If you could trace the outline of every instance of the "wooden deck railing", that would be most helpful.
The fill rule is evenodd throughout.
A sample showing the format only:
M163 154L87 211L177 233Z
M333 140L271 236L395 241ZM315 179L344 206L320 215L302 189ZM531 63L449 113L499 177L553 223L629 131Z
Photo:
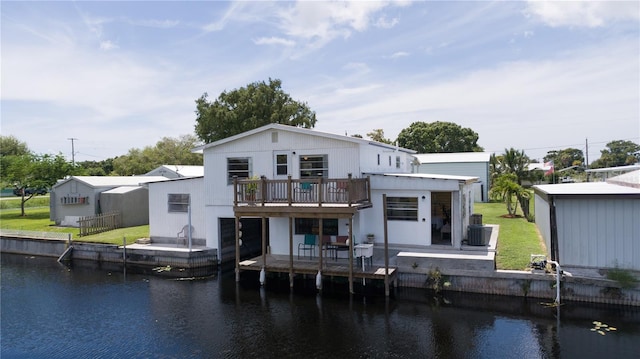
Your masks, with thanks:
M270 180L263 176L259 179L240 179L234 178L234 205L251 204L275 204L279 203L284 205L301 204L317 204L321 206L325 204L337 204L360 205L370 203L370 183L369 178L352 178L349 174L349 178L329 179L320 178L306 179L292 179L290 175L287 179L277 180Z

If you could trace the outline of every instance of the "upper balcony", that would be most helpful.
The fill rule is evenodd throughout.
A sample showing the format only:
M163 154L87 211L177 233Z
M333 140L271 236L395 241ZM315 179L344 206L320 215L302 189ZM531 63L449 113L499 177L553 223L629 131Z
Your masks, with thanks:
M264 176L259 179L234 179L234 206L270 206L275 207L290 206L337 207L352 207L361 208L371 206L371 191L369 178L352 178L350 174L348 178L328 179L323 178L293 179L289 175L288 179L268 179Z

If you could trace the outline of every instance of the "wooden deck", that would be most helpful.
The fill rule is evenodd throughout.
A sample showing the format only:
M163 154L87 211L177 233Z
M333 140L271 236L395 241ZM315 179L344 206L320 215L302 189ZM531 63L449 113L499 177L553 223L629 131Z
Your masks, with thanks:
M289 273L292 268L293 274L309 274L316 275L319 269L319 261L318 257L310 258L299 258L294 255L293 266L291 269L290 257L286 255L276 255L266 254L265 272ZM368 279L385 280L385 270L384 266L379 266L374 263L369 265L365 260L365 266L363 271L362 264L354 259L353 266L353 279ZM336 260L332 258L323 258L323 264L321 272L323 276L345 277L349 278L349 260L346 258L340 258ZM264 264L263 256L259 256L251 259L240 262L240 270L244 270L261 271ZM389 266L389 281L394 282L397 272L397 268Z

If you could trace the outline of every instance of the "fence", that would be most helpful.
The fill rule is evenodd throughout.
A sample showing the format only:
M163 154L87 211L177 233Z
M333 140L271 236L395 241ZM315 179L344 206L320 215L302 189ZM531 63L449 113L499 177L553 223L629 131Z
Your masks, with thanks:
M121 224L121 215L119 211L116 211L94 216L81 217L78 221L79 227L79 235L80 237L104 232L115 229L120 228Z

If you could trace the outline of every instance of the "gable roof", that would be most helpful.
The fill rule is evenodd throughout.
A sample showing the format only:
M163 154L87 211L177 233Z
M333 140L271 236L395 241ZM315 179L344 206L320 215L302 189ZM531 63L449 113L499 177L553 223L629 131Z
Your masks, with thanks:
M377 146L400 151L412 154L416 153L416 151L370 140L316 131L315 130L280 124L273 123L248 131L207 144L194 148L191 152L201 152L206 149L222 145L236 140L254 135L265 131L274 130L284 131L301 134L328 138L341 141Z
M414 156L420 164L449 163L481 162L489 162L491 153L486 152L460 152L456 153L437 153L415 154Z
M204 166L188 165L163 165L151 171L147 172L147 175L153 173L164 171L171 172L180 177L196 177L204 175Z
M453 175L439 174L417 173L386 173L380 175L384 176L393 177L402 177L424 179L451 180L460 182L465 183L470 183L477 182L479 178L474 176L467 176ZM377 174L370 174L373 175L379 175Z
M64 180L60 181L53 186L54 188L73 180L81 182L91 187L97 188L102 187L138 186L144 183L156 181L164 181L168 179L163 176L72 176Z

